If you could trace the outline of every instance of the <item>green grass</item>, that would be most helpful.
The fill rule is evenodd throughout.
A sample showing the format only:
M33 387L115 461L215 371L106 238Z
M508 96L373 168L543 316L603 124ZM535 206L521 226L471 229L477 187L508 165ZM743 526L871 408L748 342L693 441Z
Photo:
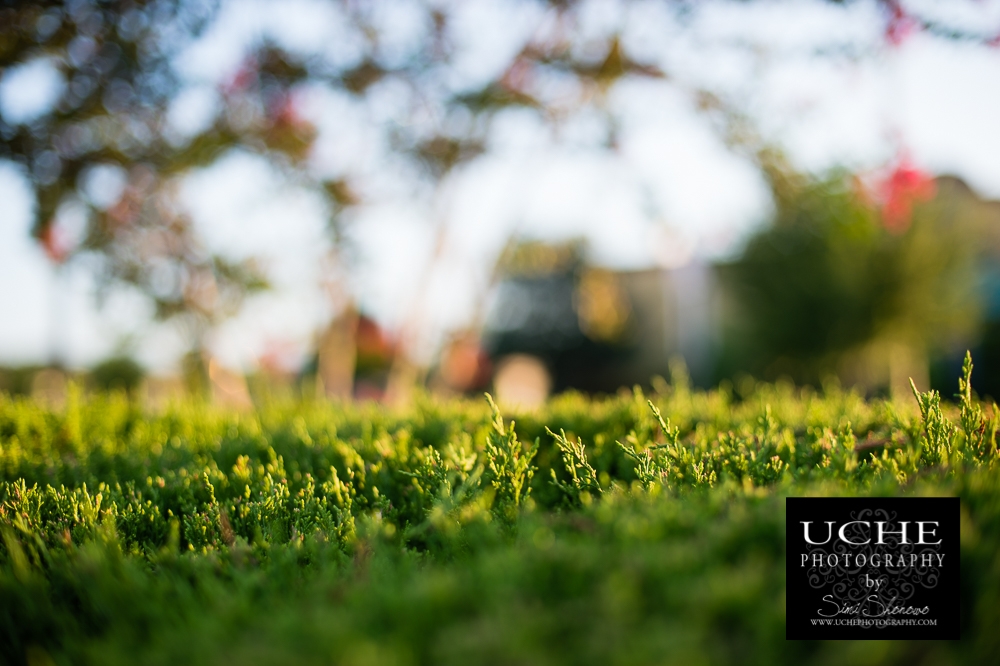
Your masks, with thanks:
M565 394L513 423L485 400L437 401L426 396L402 413L371 406L278 401L243 415L192 403L151 414L120 395L85 397L72 391L65 406L53 411L28 400L0 397L0 658L12 663L175 664L460 664L997 663L1000 647L1000 473L994 409L982 410L967 389L969 366L954 407L927 393L899 402L866 399L831 386L820 392L778 384L696 392L679 378L647 396L637 391L600 400ZM962 640L952 642L789 642L784 639L784 497L790 495L948 495L962 498Z

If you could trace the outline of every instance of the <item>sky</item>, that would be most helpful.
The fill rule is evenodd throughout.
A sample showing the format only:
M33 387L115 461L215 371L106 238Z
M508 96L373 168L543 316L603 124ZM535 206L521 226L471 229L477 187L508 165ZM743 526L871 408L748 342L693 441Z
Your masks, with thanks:
M496 125L486 154L452 173L435 193L415 190L373 125L395 105L391 87L365 104L319 85L302 92L302 113L319 128L310 168L330 176L356 168L370 175L367 202L343 219L344 245L333 247L323 199L258 156L235 149L211 166L185 175L180 194L208 248L234 259L258 257L274 288L249 300L239 315L218 327L209 340L210 350L226 366L251 371L263 353L278 351L290 369L301 363L346 292L391 332L415 325L417 356L428 360L447 332L466 326L480 314L495 257L512 234L552 240L586 237L593 262L618 269L674 268L733 255L753 230L766 222L772 204L757 168L725 146L690 92L698 87L720 92L746 112L764 137L782 147L798 167L817 172L841 165L862 172L880 169L904 152L928 172L958 174L983 196L1000 199L1000 49L913 34L894 47L883 39L884 22L873 3L859 2L844 8L823 3L763 1L754 3L700 2L689 23L681 25L657 3L588 2L580 30L598 36L620 30L629 53L670 73L669 81L623 80L609 92L608 104L620 121L617 151L602 150L603 132L593 109L571 113L556 135L530 111L506 113ZM154 372L171 372L184 350L182 334L171 325L153 322L151 308L139 293L115 288L99 304L86 262L54 269L29 235L35 203L24 173L0 161L0 365L42 363L58 348L70 365L84 367L116 352L129 351ZM225 5L216 26L182 53L176 65L186 84L171 110L171 127L180 141L209 122L218 109L217 87L240 65L244 47L262 34L302 52L327 51L331 59L354 57L350 40L329 39L338 19L322 2L295 0L275 7L266 1ZM472 87L495 76L543 17L531 5L504 0L463 2L459 33L465 36L452 84ZM0 75L0 113L13 122L47 111L63 83L51 67L37 62ZM1000 2L945 3L913 2L926 12L948 11L950 21L1000 33ZM406 57L415 33L404 2L381 19L401 59ZM115 197L116 174L109 170L85 187L90 198ZM857 57L816 55L825 46L848 42L861 46Z

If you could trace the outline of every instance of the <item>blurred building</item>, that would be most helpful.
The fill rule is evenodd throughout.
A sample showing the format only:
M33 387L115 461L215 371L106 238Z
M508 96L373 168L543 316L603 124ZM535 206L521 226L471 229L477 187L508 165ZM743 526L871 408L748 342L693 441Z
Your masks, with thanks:
M606 393L668 375L671 358L682 357L696 385L709 386L726 377L747 373L766 379L788 377L802 383L817 383L829 374L866 391L909 392L909 376L950 396L966 349L971 347L976 367L974 386L982 395L1000 396L1000 202L983 200L960 179L946 175L928 182L926 196L912 200L903 221L850 192L825 191L823 182L796 204L796 221L780 220L762 229L756 242L782 261L749 262L735 275L728 266L693 262L674 270L613 271L588 264L582 244L512 243L498 262L495 281L483 321L480 345L491 369L493 390L513 403L532 404L551 393L569 389ZM749 309L758 321L763 315L772 346L761 345L743 320ZM869 253L847 266L839 253L854 243ZM845 347L830 330L857 331L856 340ZM779 243L794 233L812 240L812 245ZM798 365L789 361L801 346L811 353ZM755 284L754 299L745 300L747 280ZM866 218L863 235L851 226ZM828 230L827 236L815 237L814 227ZM815 332L815 349L804 346Z
M710 266L695 263L678 270L651 269L634 271L614 271L587 264L581 244L550 245L537 242L519 242L507 250L498 264L496 283L488 301L482 331L482 348L494 369L493 382L499 401L531 405L552 392L574 389L590 392L613 392L623 386L648 385L655 375L667 376L672 357L683 356L696 380L710 381L715 325L713 314L716 287Z

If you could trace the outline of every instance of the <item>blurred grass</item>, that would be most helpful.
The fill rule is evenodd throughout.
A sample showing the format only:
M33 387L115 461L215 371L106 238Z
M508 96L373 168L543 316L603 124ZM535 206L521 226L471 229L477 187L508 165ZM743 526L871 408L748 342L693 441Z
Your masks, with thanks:
M598 400L567 394L511 425L482 401L419 399L407 411L388 411L378 406L274 401L244 415L189 402L152 414L122 394L87 396L75 390L58 412L26 399L0 397L0 652L8 663L374 664L565 663L818 663L995 664L1000 645L1000 479L993 412L974 412L970 396L942 409L927 394L909 402L871 401L831 385L821 392L772 383L694 392L679 378L647 397L637 390ZM784 496L818 495L955 495L962 499L962 640L930 643L784 641Z

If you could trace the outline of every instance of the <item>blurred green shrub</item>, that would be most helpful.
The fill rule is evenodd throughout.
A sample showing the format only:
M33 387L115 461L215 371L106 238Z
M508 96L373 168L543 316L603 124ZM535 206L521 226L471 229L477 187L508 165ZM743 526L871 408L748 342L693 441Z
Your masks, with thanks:
M903 401L871 400L832 387L823 393L758 382L738 401L727 388L698 392L678 380L648 397L640 391L594 400L566 393L513 423L482 401L417 399L409 409L392 411L372 404L272 401L253 413L218 410L200 401L174 403L156 414L119 394L88 396L72 389L62 407L0 394L0 663L146 664L655 663L699 664L990 663L1000 647L1000 483L996 409L983 409L969 390L972 364L966 361L957 410L931 391ZM784 496L805 495L953 495L961 498L962 640L916 646L902 641L785 641Z
M907 392L910 376L926 387L930 354L967 343L976 333L982 310L976 293L979 228L975 220L957 213L948 196L928 197L935 183L903 164L880 187L880 192L866 192L857 178L843 171L818 179L774 167L766 168L774 196L775 210L772 223L752 238L739 258L719 269L730 299L720 371L725 375L741 370L769 378L786 376L798 381L817 384L830 375L866 388Z
M138 362L128 356L117 356L102 361L92 368L88 376L88 382L92 388L106 392L117 390L123 390L131 394L137 389L145 375L145 370Z

